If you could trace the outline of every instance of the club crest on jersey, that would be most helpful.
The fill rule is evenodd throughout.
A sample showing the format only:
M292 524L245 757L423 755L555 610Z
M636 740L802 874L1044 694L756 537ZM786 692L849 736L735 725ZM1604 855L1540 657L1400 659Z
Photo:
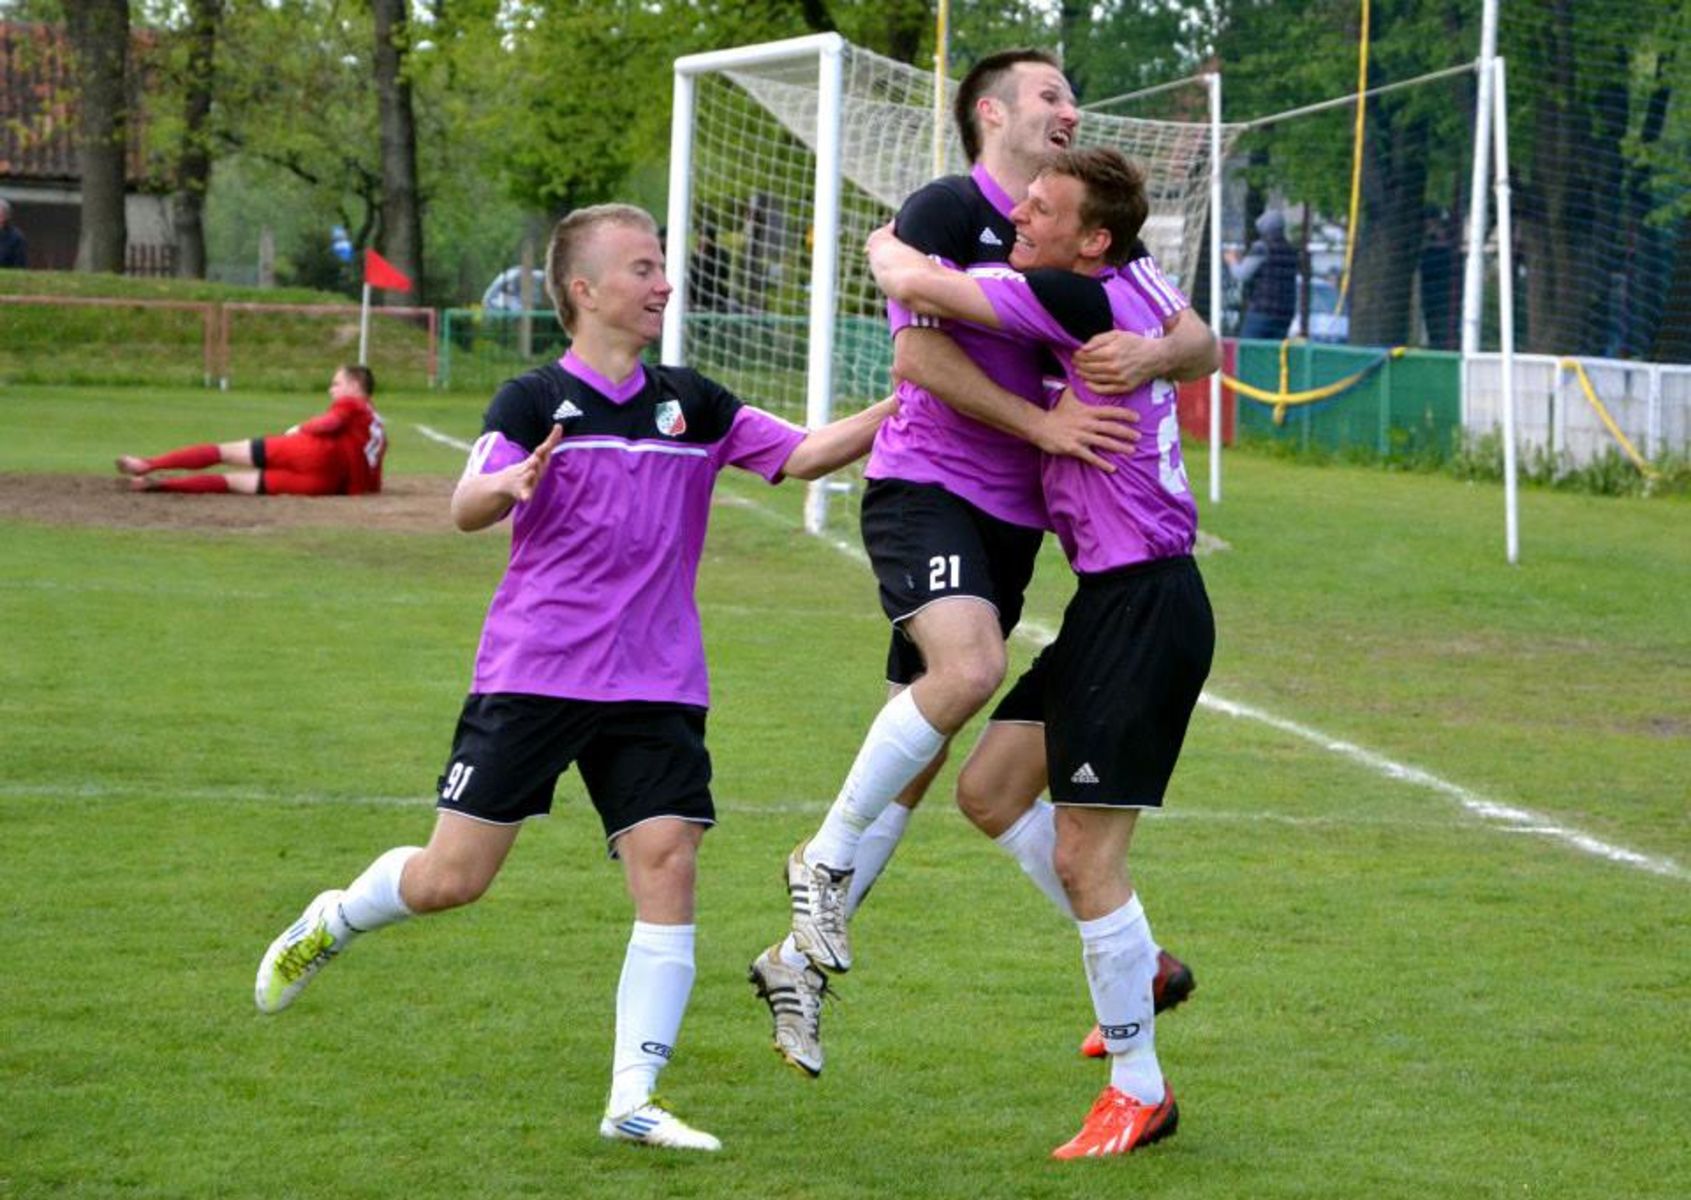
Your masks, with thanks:
M686 422L678 401L666 400L657 405L655 412L656 427L661 434L670 437L678 437L686 432Z

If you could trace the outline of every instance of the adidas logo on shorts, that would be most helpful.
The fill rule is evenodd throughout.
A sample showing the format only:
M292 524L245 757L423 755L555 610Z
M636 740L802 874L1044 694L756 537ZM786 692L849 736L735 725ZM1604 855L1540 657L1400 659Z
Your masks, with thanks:
M1070 776L1070 782L1078 784L1099 784L1099 778L1089 763L1084 763Z

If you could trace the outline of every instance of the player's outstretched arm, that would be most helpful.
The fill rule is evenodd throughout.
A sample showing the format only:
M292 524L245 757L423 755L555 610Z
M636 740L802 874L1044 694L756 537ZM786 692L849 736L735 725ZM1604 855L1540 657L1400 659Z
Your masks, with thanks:
M794 449L782 467L783 476L807 480L817 479L867 454L882 422L897 410L897 398L889 397L855 414L838 420L810 432Z
M1165 324L1163 338L1146 338L1118 329L1092 337L1074 356L1074 367L1090 388L1101 394L1118 394L1131 391L1156 378L1183 381L1205 378L1219 367L1218 342L1206 322L1190 307L1181 310Z
M898 239L889 224L876 230L868 239L867 248L871 270L882 292L908 309L924 315L963 320L991 328L1001 328L1001 321L978 282L965 273L947 267Z
M459 481L451 501L451 512L454 523L461 531L470 532L486 528L503 519L517 503L530 499L563 433L561 425L554 425L544 442L527 458L501 470L484 474L468 474Z

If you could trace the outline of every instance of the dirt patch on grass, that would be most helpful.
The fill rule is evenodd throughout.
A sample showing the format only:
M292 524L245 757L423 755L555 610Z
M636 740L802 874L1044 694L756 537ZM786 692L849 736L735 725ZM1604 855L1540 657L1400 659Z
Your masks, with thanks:
M120 477L0 473L0 518L53 524L113 528L244 531L307 527L358 527L403 532L445 532L451 529L448 504L455 481L449 477L404 477L385 481L385 491L376 495L348 497L193 495L130 492Z

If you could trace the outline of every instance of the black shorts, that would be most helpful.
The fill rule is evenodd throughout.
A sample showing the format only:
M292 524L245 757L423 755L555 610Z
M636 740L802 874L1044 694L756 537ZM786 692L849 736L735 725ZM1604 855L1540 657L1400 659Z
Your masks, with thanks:
M925 669L920 654L898 626L933 602L959 596L979 599L993 606L1006 639L1019 621L1044 532L995 518L937 485L876 478L865 486L861 515L862 540L877 578L883 608L895 627L888 659L888 679L894 683L909 683Z
M497 824L512 824L550 812L556 780L572 763L576 765L609 840L641 822L660 817L675 817L705 825L716 822L710 793L711 763L705 745L706 709L690 705L639 701L595 702L516 693L470 694L464 703L447 767L437 782L438 808Z
M1097 575L1081 576L1055 641L1046 647L994 708L992 721L1044 722L1050 797L1057 804L1143 808L1160 807L1213 656L1215 622L1201 576L1191 557L1158 560Z

